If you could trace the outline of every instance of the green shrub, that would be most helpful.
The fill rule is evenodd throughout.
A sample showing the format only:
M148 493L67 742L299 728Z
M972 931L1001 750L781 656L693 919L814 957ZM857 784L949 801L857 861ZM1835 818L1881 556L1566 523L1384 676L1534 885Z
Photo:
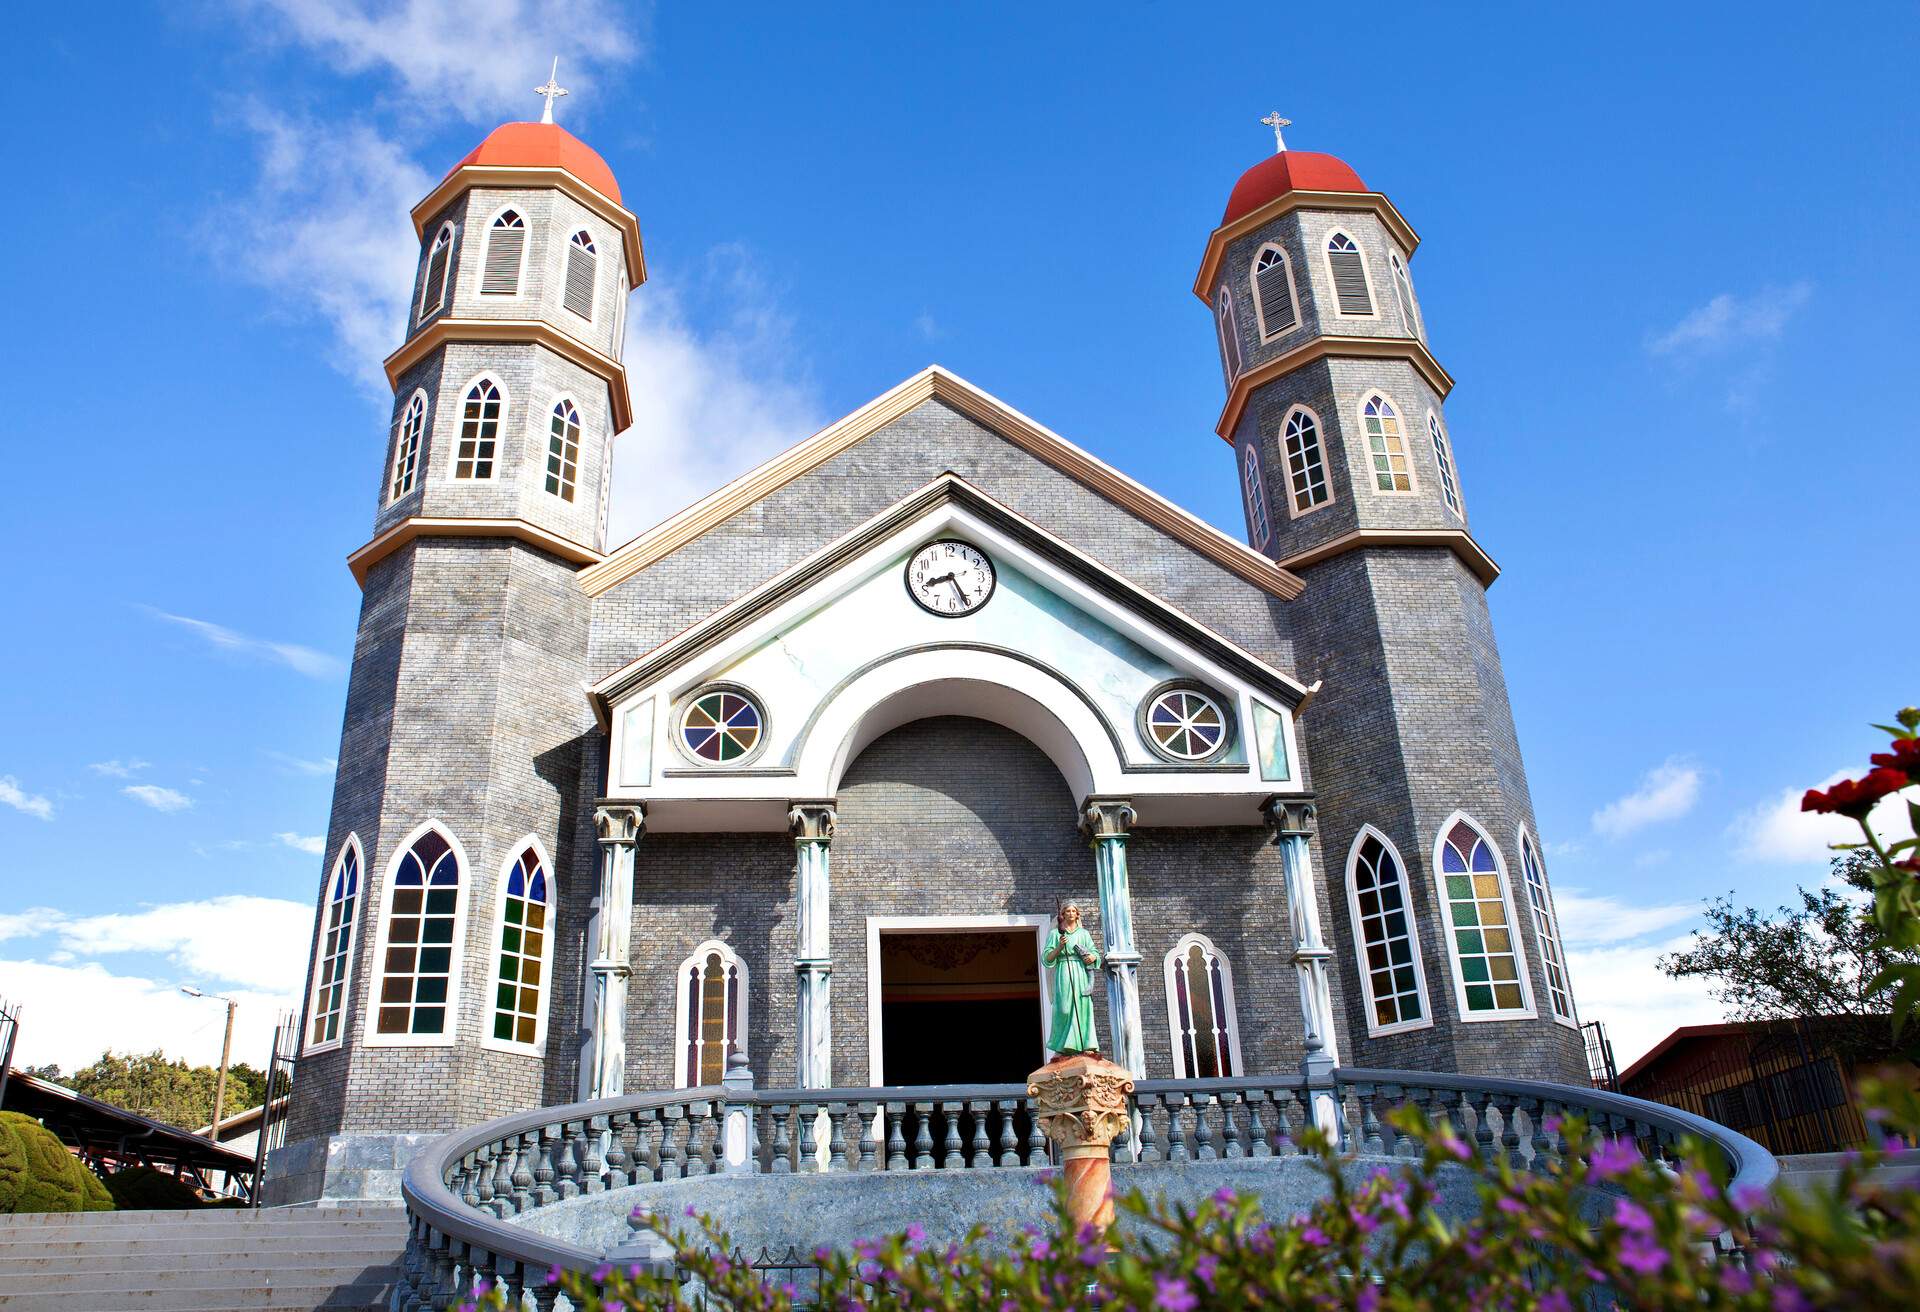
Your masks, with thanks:
M190 1186L172 1175L150 1167L132 1167L107 1176L105 1184L118 1210L178 1210L198 1208L203 1205L198 1193Z
M27 1173L27 1161L24 1145L4 1124L0 1122L0 1214L14 1213Z
M17 1112L0 1112L0 1134L17 1145L23 1165L8 1210L21 1213L100 1211L114 1211L114 1201L105 1186L93 1172L69 1152L57 1137L34 1119Z

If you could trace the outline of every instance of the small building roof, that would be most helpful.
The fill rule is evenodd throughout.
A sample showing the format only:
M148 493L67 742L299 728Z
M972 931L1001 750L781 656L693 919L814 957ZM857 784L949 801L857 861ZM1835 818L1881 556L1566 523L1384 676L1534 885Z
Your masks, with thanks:
M8 1075L3 1110L21 1112L40 1121L70 1148L107 1155L165 1161L188 1167L249 1174L254 1170L254 1154L224 1147L185 1129L154 1120L15 1069Z

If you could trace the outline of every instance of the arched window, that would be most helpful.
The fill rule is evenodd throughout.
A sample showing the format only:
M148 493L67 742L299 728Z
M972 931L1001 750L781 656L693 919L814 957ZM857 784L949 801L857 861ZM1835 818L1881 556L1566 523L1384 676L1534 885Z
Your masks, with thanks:
M1164 962L1170 1029L1176 1078L1218 1078L1239 1074L1239 1041L1230 964L1204 935L1188 934L1177 943Z
M497 445L503 410L503 398L500 389L491 379L483 377L475 381L466 392L454 474L455 479L489 479L493 477Z
M1365 826L1356 838L1349 857L1348 894L1362 981L1366 991L1369 1034L1376 1035L1430 1025L1423 967L1413 923L1413 907L1404 864L1389 840L1370 826Z
M566 309L588 321L592 318L597 262L597 249L591 235L584 229L573 234L569 244L564 284L563 303Z
M418 316L421 321L445 307L451 249L454 238L454 226L449 222L439 230L429 251Z
M570 502L575 499L580 431L579 413L570 400L562 399L554 407L550 422L550 438L545 480L546 491Z
M397 500L412 491L417 478L420 447L426 420L426 399L423 391L416 391L408 402L397 429L392 483L390 500Z
M396 1041L414 1039L450 1040L453 1030L451 1009L458 962L458 925L461 908L461 860L449 838L430 824L402 852L389 879L388 912L381 939L381 986L376 1002L375 1038Z
M360 888L361 855L358 838L350 834L335 862L324 897L312 981L312 994L309 1010L308 1050L334 1045L340 1041L350 979Z
M526 242L526 224L516 210L508 209L495 217L490 225L480 291L482 295L514 296L518 293Z
M1250 537L1253 547L1264 550L1271 535L1266 496L1258 452L1258 441L1248 441L1243 454L1243 488L1246 500Z
M552 908L549 876L537 846L530 839L509 866L502 891L492 1033L494 1041L525 1047L537 1046L540 1042L549 971Z
M1411 286L1409 273L1398 251L1390 251L1389 258L1396 296L1403 319L1409 331L1415 335L1424 337L1424 329L1419 317Z
M1327 264L1333 284L1339 314L1348 317L1373 317L1374 313L1363 253L1351 237L1343 232L1336 231L1329 238L1326 250Z
M1435 413L1429 409L1427 416L1427 424L1437 464L1440 472L1442 488L1447 505L1454 515L1463 517L1450 451L1450 443Z
M1522 827L1519 838L1527 894L1547 981L1551 1014L1555 1019L1570 1025L1578 1025L1555 913L1542 862L1530 834Z
M1251 278L1251 282L1260 334L1263 342L1295 326L1297 317L1290 265L1282 249L1272 244L1262 247L1256 258Z
M748 977L745 965L726 943L710 939L680 964L676 1031L677 1087L695 1087L720 1083L733 1049L746 1056Z
M1412 490L1412 479L1401 421L1394 406L1382 395L1375 393L1368 397L1362 407L1363 427L1367 437L1371 465L1377 492L1407 492Z
M1490 841L1473 823L1457 813L1444 826L1435 850L1442 904L1447 910L1449 951L1455 970L1458 1000L1464 1019L1533 1015L1521 946L1515 935L1515 917L1503 863Z
M1283 444L1287 455L1292 514L1297 515L1327 503L1331 499L1330 488L1326 475L1321 439L1313 415L1302 409L1297 409L1289 415L1283 431Z
M1222 354L1223 369L1229 387L1240 371L1241 359L1236 320L1231 294L1228 288L1222 286L1216 299L1216 318Z

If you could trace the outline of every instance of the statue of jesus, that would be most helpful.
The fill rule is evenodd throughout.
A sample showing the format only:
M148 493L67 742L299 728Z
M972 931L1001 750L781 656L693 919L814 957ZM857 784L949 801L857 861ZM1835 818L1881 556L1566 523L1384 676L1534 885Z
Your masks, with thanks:
M1101 957L1081 919L1080 908L1069 902L1059 913L1056 926L1048 935L1042 959L1051 970L1051 1024L1047 1047L1060 1056L1084 1053L1100 1055L1092 1005L1092 970L1101 965Z

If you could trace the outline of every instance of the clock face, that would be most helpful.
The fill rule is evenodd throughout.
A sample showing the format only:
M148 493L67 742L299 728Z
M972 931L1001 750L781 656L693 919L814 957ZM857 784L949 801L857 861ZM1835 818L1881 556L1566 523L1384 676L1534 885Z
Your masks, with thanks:
M907 563L905 579L908 592L920 606L935 615L952 617L973 613L989 600L997 583L993 563L982 551L966 542L948 539L933 542L920 549Z

